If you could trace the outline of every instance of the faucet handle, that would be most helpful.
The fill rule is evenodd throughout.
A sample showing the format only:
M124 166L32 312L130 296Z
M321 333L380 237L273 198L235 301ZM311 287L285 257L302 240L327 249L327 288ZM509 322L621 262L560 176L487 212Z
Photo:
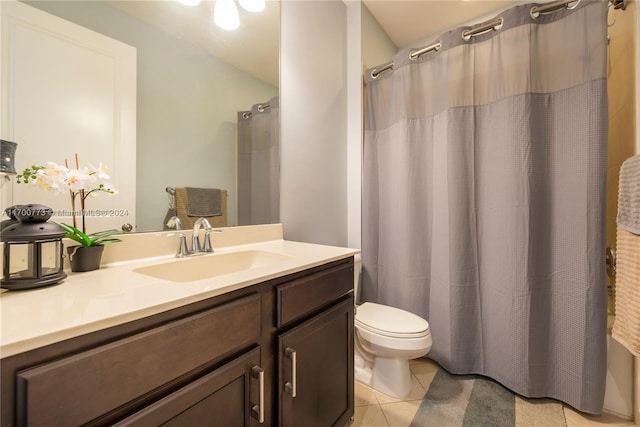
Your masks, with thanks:
M162 234L163 237L170 237L179 236L179 247L177 252L175 256L178 258L186 257L189 253L186 240L186 236L184 233L168 232L167 232Z
M220 233L223 231L221 230L211 229L205 231L204 240L204 244L203 249L202 247L203 252L214 252L210 239L210 234L211 232Z
M189 253L185 234L181 233L180 234L179 248L177 254L176 252L176 257L181 258L187 256Z
M210 239L210 230L206 230L208 231L205 231L204 240L204 245L202 249L203 252L213 252L213 250Z
M192 238L192 248L191 252L194 253L201 252L201 249L199 237L197 232L194 232Z

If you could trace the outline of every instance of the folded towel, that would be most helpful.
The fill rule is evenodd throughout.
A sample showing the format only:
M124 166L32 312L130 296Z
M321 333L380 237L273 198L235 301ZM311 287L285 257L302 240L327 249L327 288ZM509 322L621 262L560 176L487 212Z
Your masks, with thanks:
M219 216L222 214L221 209L221 189L203 188L199 188L185 187L187 202L187 215L195 217L204 217Z
M183 187L175 188L175 204L176 214L181 222L183 229L188 229L192 228L199 217L207 218L210 223L213 227L223 227L227 226L227 192L224 190L219 190L220 205L219 210L214 208L210 209L206 206L199 211L194 211L192 205L190 210L187 192L187 188ZM218 215L205 215L210 212ZM190 191L195 195L197 192Z
M618 226L616 242L617 251L616 262L616 275L615 318L612 330L612 336L636 356L640 356L640 236Z
M617 223L618 227L635 234L640 234L640 154L627 159L623 163L620 171L619 184Z

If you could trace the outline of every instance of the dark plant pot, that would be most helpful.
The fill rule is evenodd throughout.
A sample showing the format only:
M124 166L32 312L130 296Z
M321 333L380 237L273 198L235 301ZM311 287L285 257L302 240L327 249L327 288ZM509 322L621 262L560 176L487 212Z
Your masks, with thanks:
M103 244L90 247L76 246L67 247L67 250L72 272L84 272L100 269L101 258L104 248Z

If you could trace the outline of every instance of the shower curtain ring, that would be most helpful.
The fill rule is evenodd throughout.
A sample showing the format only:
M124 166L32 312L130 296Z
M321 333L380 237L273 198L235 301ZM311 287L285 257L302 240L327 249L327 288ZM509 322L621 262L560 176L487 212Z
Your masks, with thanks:
M547 14L555 12L562 8L565 8L569 10L575 9L579 4L581 0L561 0L542 6L535 6L531 8L530 12L530 16L534 19L538 18L542 14Z

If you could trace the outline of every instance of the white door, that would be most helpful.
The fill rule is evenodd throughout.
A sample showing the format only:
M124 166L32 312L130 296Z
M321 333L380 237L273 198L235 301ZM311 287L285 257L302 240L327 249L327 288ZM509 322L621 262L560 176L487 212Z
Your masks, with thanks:
M62 165L67 158L71 167L75 167L75 155L78 155L80 166L103 164L107 166L111 181L118 192L115 196L103 193L87 198L87 233L113 228L119 228L126 223L135 224L136 138L136 49L120 42L16 1L0 1L1 23L1 59L2 103L0 137L18 143L15 160L19 174L25 167L52 161ZM17 204L38 203L52 207L56 215L53 220L71 224L71 206L69 194L57 194L34 187L13 183L11 189L3 191L3 204Z

